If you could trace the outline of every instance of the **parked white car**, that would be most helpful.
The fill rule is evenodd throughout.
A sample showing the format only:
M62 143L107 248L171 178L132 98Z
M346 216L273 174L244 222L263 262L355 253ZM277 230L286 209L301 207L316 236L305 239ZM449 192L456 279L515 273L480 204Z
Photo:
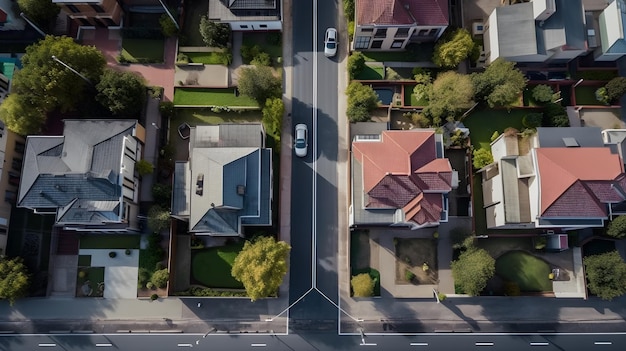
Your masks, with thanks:
M337 49L337 30L334 28L328 28L326 31L324 43L324 53L326 57L332 57L336 55Z
M306 124L297 124L295 127L294 144L294 148L296 156L300 157L304 157L307 155L308 143L308 128Z

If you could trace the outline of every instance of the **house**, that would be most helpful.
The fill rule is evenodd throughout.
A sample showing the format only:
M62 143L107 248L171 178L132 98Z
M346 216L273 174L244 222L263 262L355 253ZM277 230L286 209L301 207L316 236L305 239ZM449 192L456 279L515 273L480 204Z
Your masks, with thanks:
M379 135L356 135L352 143L351 176L351 203L349 213L349 223L351 227L366 226L401 226L413 229L435 226L442 222L447 222L448 193L458 186L458 176L452 168L448 159L444 157L443 139L441 134L436 134L434 130L422 129L400 131L384 131Z
M586 21L581 0L532 0L534 1L504 6L496 7L489 16L484 26L484 35L485 55L487 64L501 57L509 61L529 63L539 63L549 61L569 61L588 52Z
M622 0L614 0L600 13L598 23L600 38L600 42L594 54L595 61L614 61L622 57L626 54L626 39L625 41L626 30L624 27L626 24L626 1Z
M514 133L504 133L491 143L491 149L495 162L481 169L484 204L486 212L487 227L492 229L539 228L567 230L579 228L603 227L606 220L617 214L624 213L626 196L626 176L624 172L624 163L614 145L605 144L599 128L585 127L572 127L570 128L538 128L535 136L527 137Z
M53 0L51 1L61 7L62 11L66 13L68 17L75 21L82 26L111 27L120 27L122 22L123 9L120 1L114 0Z
M265 147L265 133L261 123L250 124L227 124L191 127L189 141L189 161L176 163L173 182L172 217L188 223L189 232L198 235L223 236L243 236L243 227L252 226L272 226L272 150Z
M354 40L352 45L354 50L369 51L375 50L380 51L397 51L405 49L410 42L435 42L449 25L449 11L448 0L355 0L355 23Z
M11 213L12 207L16 201L22 163L24 148L24 139L20 136L10 131L5 127L4 123L0 121L0 161L0 190L0 194L5 194L4 202L0 202L0 255L4 255L6 250L8 231L10 223Z
M282 31L282 5L280 0L208 0L208 19L216 22L229 24L232 31Z
M114 233L140 233L138 218L139 211L139 180L135 173L135 163L141 158L145 135L145 129L135 120L64 120L63 136L27 136L19 188L17 196L17 207L28 208L39 214L55 214L55 225L67 231Z

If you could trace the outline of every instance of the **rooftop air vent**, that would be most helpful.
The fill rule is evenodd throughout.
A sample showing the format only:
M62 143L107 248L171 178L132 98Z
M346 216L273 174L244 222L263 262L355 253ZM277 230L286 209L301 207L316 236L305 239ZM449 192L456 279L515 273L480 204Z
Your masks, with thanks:
M243 185L237 185L237 194L241 196L243 196L245 193L245 186Z

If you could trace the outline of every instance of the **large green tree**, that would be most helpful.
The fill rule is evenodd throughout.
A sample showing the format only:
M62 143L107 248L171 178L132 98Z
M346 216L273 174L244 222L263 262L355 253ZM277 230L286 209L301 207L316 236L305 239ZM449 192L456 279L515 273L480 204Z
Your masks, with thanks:
M607 230L607 235L620 239L626 237L626 215L622 215L613 219L609 224Z
M606 85L607 97L610 103L619 100L626 92L626 77L615 77Z
M22 259L18 257L16 258L10 259L4 256L0 256L0 299L5 299L9 300L10 304L13 305L16 299L26 296L29 285L29 276L27 268L23 263Z
M256 301L257 299L275 295L287 271L287 260L291 247L284 241L277 241L272 237L259 237L254 242L246 241L242 250L235 259L231 272L232 276L243 284L249 297L252 301Z
M455 285L459 286L466 294L474 296L479 295L482 290L486 287L487 282L495 273L495 261L486 250L477 248L472 244L466 246L466 250L459 256L458 260L452 261L451 267ZM470 241L466 240L466 243Z
M469 76L456 73L457 72L449 71L438 75L436 80L432 83L432 87L429 91L428 104L423 110L423 114L430 119L433 125L439 126L444 119L452 121L461 113L469 108L473 103L472 99L474 94L473 86Z
M613 251L607 253L585 257L583 260L587 277L587 284L590 291L594 294L605 300L611 300L616 297L623 296L626 292L626 264L617 251Z
M23 69L17 72L13 81L14 93L32 97L31 104L39 107L44 111L50 111L56 108L66 111L74 108L78 102L85 98L85 92L90 90L90 85L78 75L60 63L52 59L54 55L61 61L82 75L93 83L97 83L103 72L106 61L101 52L93 46L84 46L76 43L72 38L62 37L46 36L46 38L26 48L26 53L22 58Z
M206 16L202 16L201 19L199 30L205 44L210 47L215 47L224 48L228 45L230 38L230 34L231 30L229 25L227 24L220 23L209 20Z
M374 110L378 105L378 97L371 87L354 81L347 86L346 93L348 97L348 105L346 113L351 123L352 122L357 122L368 121L370 118L370 112Z
M282 83L280 78L275 76L272 69L266 66L255 66L253 67L242 68L238 82L238 88L241 93L254 99L262 107L268 99L281 97L282 91Z
M46 29L50 27L52 23L57 17L60 12L60 7L50 0L18 0L17 2L20 9L28 18L37 24L37 25Z
M460 28L447 34L440 40L435 47L433 55L433 62L440 67L452 68L457 66L470 55L474 46L474 42L469 32L466 29Z
M96 86L98 93L95 99L99 102L116 116L121 116L138 117L144 105L146 98L146 89L143 79L134 73L128 72L120 72L110 69L104 71L99 83Z
M499 57L487 67L483 73L472 73L471 78L474 85L475 99L478 102L482 102L487 104L491 107L505 106L510 104L517 100L526 85L526 80L522 72L515 67L515 63L507 61Z
M24 95L16 94L10 94L3 102L0 106L0 119L4 122L8 129L20 135L27 136L25 135L35 134L39 132L46 119L46 114L42 109L32 104L28 98Z

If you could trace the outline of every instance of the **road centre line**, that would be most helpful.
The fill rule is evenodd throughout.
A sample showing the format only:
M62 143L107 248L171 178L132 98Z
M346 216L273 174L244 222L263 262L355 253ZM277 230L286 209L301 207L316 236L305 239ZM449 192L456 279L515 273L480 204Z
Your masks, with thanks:
M317 237L316 233L317 227L316 215L317 215L317 146L317 110L318 106L317 85L317 70L318 72L316 52L317 54L317 0L313 0L313 48L312 52L313 62L312 83L313 87L312 106L312 125L311 130L313 144L312 148L313 178L313 183L312 190L313 194L312 219L312 278L312 288L316 288L317 256L317 248L316 250Z
M530 346L547 346L550 344L547 342L530 342Z
M54 343L39 343L38 346L41 347L55 347L58 346Z
M612 345L612 342L610 341L597 341L593 343L595 344L593 345Z
M422 342L418 342L414 343L410 343L410 346L428 346L428 343Z
M96 347L111 347L114 346L110 343L98 343L97 342Z
M477 342L476 341L475 346L494 346L494 343L492 342Z
M251 347L265 347L268 346L264 343L253 343L252 342Z

